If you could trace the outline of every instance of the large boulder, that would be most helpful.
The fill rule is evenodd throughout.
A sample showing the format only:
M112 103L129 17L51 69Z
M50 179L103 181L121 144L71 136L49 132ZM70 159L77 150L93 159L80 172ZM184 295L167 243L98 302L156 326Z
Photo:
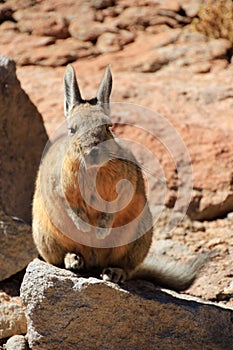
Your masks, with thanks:
M232 322L233 310L219 307L214 304L175 293L158 289L151 283L143 281L132 281L125 284L121 287L112 283L107 283L97 279L80 277L71 272L54 267L37 259L29 264L21 288L21 298L25 306L28 323L28 334L29 346L33 349L47 350L60 349L66 350L79 349L153 349L200 349L206 346L210 349L220 349L229 350L233 348L233 326Z
M33 241L31 231L31 227L23 222L16 218L13 218L7 215L0 209L0 250L1 248L0 257L0 282L15 274L25 268L30 261L38 255L36 248Z
M47 136L41 116L37 109L26 94L21 87L16 75L16 66L14 61L9 58L4 56L0 56L0 157L1 161L0 170L0 205L7 214L19 217L27 222L31 221L31 204L34 188L35 178L43 150L47 140Z

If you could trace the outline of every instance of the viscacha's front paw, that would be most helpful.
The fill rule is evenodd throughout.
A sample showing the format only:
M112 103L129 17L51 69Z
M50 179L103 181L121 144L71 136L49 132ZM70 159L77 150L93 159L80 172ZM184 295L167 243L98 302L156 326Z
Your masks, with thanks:
M67 253L64 259L64 264L66 269L74 271L79 271L83 269L84 267L84 261L83 257L79 254L71 253Z
M125 282L127 278L127 274L123 269L119 268L115 268L107 267L109 268L105 268L102 272L101 277L104 281L110 281L116 283L121 283Z

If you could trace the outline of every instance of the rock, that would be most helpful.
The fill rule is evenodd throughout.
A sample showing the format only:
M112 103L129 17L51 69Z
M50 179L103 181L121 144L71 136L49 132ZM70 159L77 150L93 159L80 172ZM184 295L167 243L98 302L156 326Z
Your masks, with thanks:
M154 33L159 33L164 31L163 29L162 26L166 27L166 29L164 30L168 30L170 26L170 28L179 28L180 26L174 18L167 16L163 15L165 14L165 12L161 12L164 14L158 16L153 19L153 22L151 22L151 25L146 28L146 31ZM161 27L162 29L160 29Z
M154 20L158 14L158 8L155 6L151 7L143 6L140 7L133 6L126 8L116 19L117 27L121 29L129 29L141 27L146 27L150 25L153 20L154 22Z
M108 23L108 24L110 23L114 25L116 28L114 18L115 18L121 14L124 9L128 7L127 4L119 3L112 7L109 7L95 13L95 19L100 22Z
M78 39L82 41L92 41L92 42L96 41L99 36L107 31L112 32L116 32L116 30L110 27L105 25L98 22L93 21L91 25L87 22L83 23L78 19L73 19L70 24L69 29L71 36Z
M227 218L229 221L233 221L233 212L229 212L231 213L228 213Z
M130 43L134 42L136 36L134 36L136 35L130 32L131 31L124 30L120 30L118 34L118 42L121 50L124 46Z
M38 111L21 87L16 75L16 69L14 61L4 56L0 56L0 157L1 161L0 174L0 205L5 212L10 215L19 217L27 222L31 221L31 204L34 187L35 179L43 150L47 141L47 136L43 124L42 118Z
M56 41L55 39L51 37L39 36L32 36L27 34L17 33L17 36L16 33L16 29L14 23L10 25L9 22L4 22L4 24L0 27L3 28L3 35L1 39L2 48L4 52L5 53L9 53L12 57L16 57L23 54L25 49L33 48L33 50L37 48L41 48L49 46L55 43ZM13 48L21 42L24 43L20 49L13 51Z
M155 2L158 4L158 5L160 9L165 10L169 10L173 12L179 12L180 8L180 1L174 0L159 0ZM182 3L184 2L182 1L181 1Z
M233 192L231 188L225 191L220 189L215 192L202 191L198 190L194 192L193 198L188 211L189 216L193 219L198 220L211 220L225 215L229 212L233 210Z
M93 34L96 39L94 31L92 29L92 25L96 26L96 31L100 30L101 32L101 26L98 22L96 23L94 19L95 18L94 14L94 10L91 8L85 3L86 4L79 8L79 15L78 17L74 16L70 19L69 31L72 37L82 40L87 41L92 40L93 36Z
M102 53L109 52L115 52L120 50L120 47L118 39L118 35L115 33L104 32L99 38L98 38L96 46L98 50Z
M96 9L104 9L115 5L116 1L114 0L91 0L91 5Z
M9 20L4 21L0 26L1 34L2 35L4 35L7 31L7 33L12 32L14 32L14 34L18 33L17 28L17 24Z
M224 289L223 293L226 294L231 295L232 298L233 294L233 279L230 284L227 288Z
M32 35L44 36L48 36L53 37L59 39L64 39L70 37L70 34L68 30L68 22L66 18L55 12L42 13L38 13L37 7L34 11L26 9L17 11L13 14L14 19L18 22L17 26L20 32L24 33L28 33Z
M201 0L179 0L179 2L181 6L181 8L185 11L186 15L190 17L194 17L198 14L200 7L203 3L203 1Z
M97 50L101 53L109 52L113 52L121 50L125 45L130 43L134 41L135 37L136 36L132 33L126 30L120 30L118 34L106 32L99 37L96 44Z
M6 338L18 334L25 334L27 331L27 320L20 301L18 297L9 298L5 293L0 293L0 339Z
M11 7L10 7L6 4L0 4L0 23L5 22L3 21L11 20L12 18L13 11Z
M192 135L196 134L194 136L191 147L189 139L190 135L188 131L185 137L186 146L190 149L190 154L194 164L193 168L194 188L193 194L188 213L192 219L201 220L211 220L225 215L233 210L233 193L232 182L233 176L230 164L232 164L233 154L232 150L233 144L232 137L230 134L226 136L225 132L207 127L202 128L202 132L199 127L198 127L193 126ZM221 92L216 90L212 96L213 91L206 86L206 90L202 92L199 88L200 98L205 99L208 105L213 98L213 101L220 100ZM196 142L196 146L194 146L194 138Z
M92 44L87 42L83 42L79 40L73 38L69 38L65 40L61 39L56 41L56 43L48 46L40 47L36 47L30 55L26 50L23 54L16 57L18 63L22 65L28 65L32 64L35 65L56 67L60 66L65 65L76 60L80 58L87 57L95 54L95 50L92 49Z
M35 5L35 0L7 0L7 4L11 7L13 11L16 11L20 9L24 9Z
M31 231L31 227L23 222L16 218L12 218L8 216L0 209L0 248L1 246L0 263L1 268L0 271L0 282L15 274L25 268L30 261L38 255L32 237Z
M133 65L133 69L142 72L155 72L165 66L174 62L173 68L177 70L177 66L190 66L205 61L209 61L221 58L227 57L231 44L229 41L224 39L212 40L207 41L205 37L199 34L193 33L184 33L177 37L177 41L168 45L160 47L153 45L149 54L146 51L145 55L141 55L137 57ZM195 41L197 37L200 41ZM162 36L159 33L158 36Z
M150 5L152 6L145 6L145 3L140 6L131 6L125 9L116 19L116 23L117 27L121 29L136 30L140 30L147 27L157 25L166 24L170 27L176 28L188 23L190 23L190 18L183 16L178 13L180 9L180 5L175 1L171 6L171 0L166 2L157 2Z
M31 65L52 66L54 67L67 64L79 58L95 55L95 50L90 42L83 42L77 39L72 38L55 40L51 37L42 37L25 34L19 34L16 36L14 32L12 33L6 33L0 40L2 43L2 52L14 58L18 65ZM19 42L23 43L21 45L17 46Z
M15 335L8 339L5 345L5 350L29 350L29 347L27 342L24 336L22 335Z
M233 326L232 321L233 309L219 307L215 304L198 299L168 291L156 289L153 284L143 281L132 281L120 286L93 278L78 277L72 273L47 264L35 259L28 267L21 288L21 297L25 306L28 323L28 335L29 345L32 349L49 350L61 348L65 350L80 349L92 349L96 348L107 349L175 349L202 348L204 343L213 349L231 350L233 345Z

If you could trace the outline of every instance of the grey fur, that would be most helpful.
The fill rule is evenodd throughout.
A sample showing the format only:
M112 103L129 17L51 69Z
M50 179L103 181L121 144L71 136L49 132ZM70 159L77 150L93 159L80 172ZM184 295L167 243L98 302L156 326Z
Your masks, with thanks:
M67 117L72 108L76 105L78 105L83 102L79 88L77 81L76 76L74 69L72 65L68 65L65 73L64 80L64 90L65 94L64 103L64 112L66 117Z
M106 114L109 115L110 110L109 101L112 88L112 76L111 72L110 65L108 65L105 71L105 73L102 81L99 87L97 94L97 99L102 105Z
M157 285L165 287L170 288L177 291L181 291L189 288L197 276L198 273L211 255L208 253L204 253L196 257L185 262L177 262L167 257L161 255L157 255L149 254L145 259L141 267L133 274L132 278L135 279L139 278L144 279L150 280Z

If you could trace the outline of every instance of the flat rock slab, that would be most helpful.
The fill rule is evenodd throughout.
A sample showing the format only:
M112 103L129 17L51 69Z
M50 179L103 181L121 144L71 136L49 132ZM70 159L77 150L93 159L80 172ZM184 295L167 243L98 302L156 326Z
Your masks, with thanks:
M71 272L54 267L37 259L29 264L21 288L21 298L25 306L28 323L28 334L29 346L33 349L47 350L60 349L66 350L79 349L158 349L162 350L177 349L200 349L229 350L233 348L233 309L222 308L212 303L205 302L191 297L163 290L156 289L153 284L143 281L131 281L122 286L104 282L95 278L87 278L79 277Z

